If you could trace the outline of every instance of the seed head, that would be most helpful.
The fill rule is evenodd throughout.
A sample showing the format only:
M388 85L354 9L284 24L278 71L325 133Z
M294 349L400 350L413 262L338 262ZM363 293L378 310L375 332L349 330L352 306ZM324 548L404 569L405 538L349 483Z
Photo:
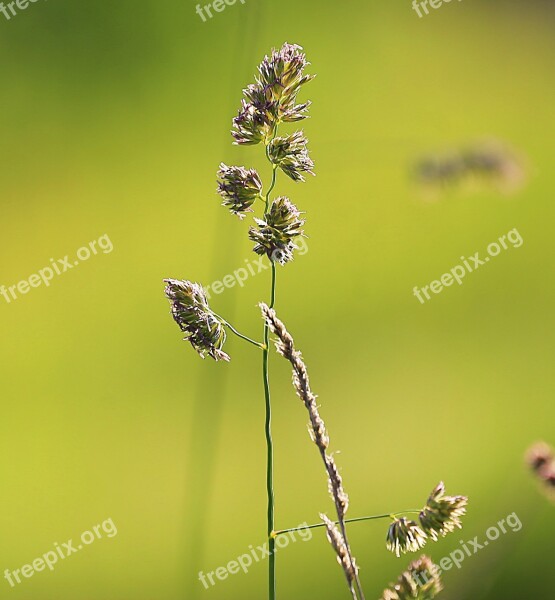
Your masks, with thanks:
M329 455L325 455L325 462L328 475L328 490L335 504L339 519L343 520L348 509L349 503L349 498L344 489L341 475L333 457Z
M444 482L440 482L434 489L429 497L425 507L421 511L419 517L423 531L435 541L439 540L439 535L444 536L458 528L463 528L460 519L466 512L466 507L468 502L468 498L464 496L446 496Z
M278 353L291 363L293 370L293 384L297 394L305 406L309 414L310 422L308 429L311 438L318 448L324 460L329 479L330 491L335 489L336 493L331 492L334 499L342 501L336 503L340 513L340 506L344 504L343 514L347 511L348 498L343 489L341 477L332 457L326 455L330 440L324 422L319 413L316 395L312 392L307 368L300 351L295 349L293 338L288 332L284 324L277 316L275 310L270 308L264 303L259 304L264 319L270 329L277 337L275 344Z
M233 214L237 215L240 219L244 218L246 212L252 212L251 206L260 195L262 191L262 183L256 170L234 166L230 167L221 162L218 172L218 192L223 200L222 205L228 207Z
M527 456L527 462L534 471L538 471L546 465L552 462L555 458L552 450L549 445L543 442L535 443L528 451Z
M257 83L249 85L243 92L245 96L247 104L252 105L256 110L260 122L267 126L267 132L272 131L278 121L278 102L272 99L271 95L267 89L257 80Z
M234 120L232 133L236 144L256 144L268 140L274 135L277 125L281 122L291 122L306 118L310 102L296 104L297 95L302 85L314 77L304 74L304 68L308 64L300 46L292 45L286 43L279 51L274 49L270 57L266 56L258 69L258 73L255 84L248 85L244 92L244 99L238 115Z
M229 356L221 350L226 340L226 334L223 320L210 309L204 290L200 284L184 280L165 279L166 286L165 293L171 304L171 312L174 319L185 335L184 339L189 341L202 358L210 356L215 360L230 360Z
M268 212L264 215L264 219L254 218L258 227L251 227L249 231L249 238L255 243L254 250L257 254L262 255L266 254L270 259L283 265L292 260L295 247L294 239L305 234L302 229L305 221L300 218L301 214L293 203L286 197L279 197L272 202Z
M278 107L278 119L285 121L296 121L305 118L309 103L295 105L297 95L302 85L313 79L314 75L305 75L304 70L308 63L305 55L302 51L302 47L285 43L280 50L273 50L270 57L266 56L258 69L259 73L258 82L266 92L268 100L275 102Z
M422 158L416 166L415 173L418 179L425 185L442 186L450 184L469 184L474 185L480 182L491 182L503 191L512 191L522 186L526 178L526 168L523 160L504 144L496 140L488 140L472 144L466 149L445 152L436 155Z
M265 116L265 112L259 110L254 105L242 100L242 104L237 116L233 120L233 129L232 134L237 145L253 145L259 143L270 135L270 128Z
M542 482L551 488L555 488L555 456L551 447L544 442L540 442L535 444L528 450L527 457L528 464Z
M396 584L391 584L390 588L386 589L383 594L381 600L432 600L440 593L443 588L439 573L439 568L433 563L429 557L424 555L409 565L406 571L403 572L398 579Z
M324 514L320 514L320 517L326 526L327 538L337 555L337 561L342 566L348 582L351 587L357 575L358 569L354 560L351 560L349 552L344 538L342 534L333 522Z
M272 163L278 165L283 171L287 175L295 181L305 181L303 173L307 173L314 175L313 169L314 164L308 153L307 145L308 141L304 136L302 131L297 131L289 136L275 138L268 144L268 154Z
M388 531L386 542L387 549L395 553L398 558L401 553L416 552L425 545L427 541L427 537L424 531L418 526L416 522L408 519L404 518L395 518Z
M316 400L316 396L311 389L307 368L300 351L295 349L294 340L287 330L284 324L277 316L275 310L261 302L260 307L265 321L269 328L277 337L276 346L278 353L291 363L293 370L293 383L298 396L303 402L308 411L310 419L309 430L313 441L318 449L325 466L328 477L328 488L335 505L339 524L341 529L336 528L325 516L321 514L328 531L328 538L336 550L340 563L344 568L353 598L357 597L354 592L353 583L360 589L360 583L356 566L346 537L345 514L347 512L349 499L344 489L341 475L333 457L327 453L329 438L323 421L320 417Z

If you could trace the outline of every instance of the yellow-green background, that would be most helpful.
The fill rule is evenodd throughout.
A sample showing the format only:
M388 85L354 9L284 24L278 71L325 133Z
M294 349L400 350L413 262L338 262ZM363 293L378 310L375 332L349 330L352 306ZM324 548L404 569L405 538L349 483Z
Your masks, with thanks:
M246 227L219 206L214 180L219 161L257 167L268 178L260 147L234 148L228 131L244 88L264 54L285 41L303 44L318 78L303 92L313 100L312 118L303 124L319 175L300 186L278 179L278 193L286 193L306 212L310 252L278 272L278 308L304 353L351 499L351 517L421 505L432 487L442 478L450 491L471 497L464 530L426 548L436 560L516 510L524 525L521 532L508 534L445 576L445 600L551 598L553 594L554 507L544 499L523 465L523 451L538 438L554 442L554 268L555 11L551 1L466 0L448 4L419 20L408 1L246 0L202 23L189 0L94 2L54 0L34 3L9 22L0 15L0 241L0 284L12 284L106 233L115 248L8 305L0 297L0 450L0 570L17 568L109 517L119 532L13 589L2 579L0 597L29 600L91 600L264 599L266 564L232 577L205 592L194 573L213 570L265 540L265 470L264 415L258 351L230 338L231 364L203 361L181 340L163 295L162 278L171 276L209 283L241 266L251 256ZM293 526L332 509L319 459L307 436L305 411L292 391L287 365L272 357L277 527ZM412 160L425 151L462 146L487 135L503 140L527 157L530 177L525 188L509 198L486 186L472 193L449 189L436 203L425 203L407 174ZM343 577L320 530L310 543L296 543L278 555L278 598L348 598ZM353 525L350 537L369 600L409 563L388 554L384 544L386 521ZM525 241L422 306L412 295L412 286L426 284L515 226ZM267 272L213 299L214 308L250 336L262 335L256 302L269 296Z

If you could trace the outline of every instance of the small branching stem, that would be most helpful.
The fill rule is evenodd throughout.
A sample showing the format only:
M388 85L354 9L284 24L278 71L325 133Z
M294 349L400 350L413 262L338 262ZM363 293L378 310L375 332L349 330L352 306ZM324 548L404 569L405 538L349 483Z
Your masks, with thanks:
M374 520L389 518L394 518L399 515L417 513L421 512L419 510L413 509L411 510L407 510L394 513L388 513L377 515L359 517L355 518L345 519L345 523L351 523ZM324 522L311 525L281 530L276 531L273 533L274 537L288 533L310 529L325 527ZM339 526L339 520L334 523Z
M242 334L237 330L229 323L224 319L218 315L215 315L219 317L228 329L238 337L254 345L263 350L264 350L268 347L264 344L256 341Z

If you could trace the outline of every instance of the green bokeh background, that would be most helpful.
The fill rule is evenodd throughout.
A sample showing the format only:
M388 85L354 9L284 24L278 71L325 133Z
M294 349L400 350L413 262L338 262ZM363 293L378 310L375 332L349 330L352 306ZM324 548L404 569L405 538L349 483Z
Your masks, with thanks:
M554 194L555 9L550 1L466 0L445 5L419 20L408 1L246 0L202 23L189 0L95 2L39 1L8 21L0 15L1 242L0 284L11 285L106 233L114 244L114 252L96 257L8 305L0 296L1 368L0 569L16 569L104 519L113 518L119 532L12 589L2 579L0 597L27 600L91 600L264 599L267 566L260 564L205 591L195 573L212 571L265 540L265 470L264 411L258 350L230 338L231 364L201 361L181 338L170 317L161 282L167 275L209 283L242 266L251 256L246 227L219 207L214 180L219 161L257 167L269 179L259 148L233 148L228 130L244 88L266 51L287 41L303 45L318 76L305 92L313 101L312 118L304 124L319 176L300 186L279 178L277 192L287 194L307 213L308 253L278 272L278 309L303 350L351 499L350 516L393 511L422 504L437 480L472 499L463 530L426 549L437 560L515 511L524 525L520 532L508 534L445 575L445 600L551 598L553 594L554 507L541 494L523 464L523 451L538 438L554 442ZM305 411L292 391L288 366L275 356L272 363L278 528L314 521L331 506L318 456L307 437ZM527 157L527 187L508 197L487 186L471 192L450 188L436 202L426 202L408 175L411 162L424 151L463 146L487 135L503 140ZM309 543L293 544L278 555L278 598L347 598L343 577L320 530ZM386 521L353 525L350 535L368 598L376 598L408 562L385 551ZM516 226L525 242L421 306L411 289L426 284ZM246 333L260 338L261 321L255 303L268 297L268 272L213 298L213 306Z

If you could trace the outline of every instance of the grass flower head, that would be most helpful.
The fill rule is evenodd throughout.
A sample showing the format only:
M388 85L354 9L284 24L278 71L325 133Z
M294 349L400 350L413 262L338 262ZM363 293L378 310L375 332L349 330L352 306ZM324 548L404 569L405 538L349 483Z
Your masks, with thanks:
M307 117L305 113L310 103L296 105L297 94L303 85L314 78L314 76L305 74L304 70L308 63L301 46L285 43L280 50L273 50L270 56L265 57L258 69L259 73L258 82L265 91L268 99L276 104L278 108L278 120L288 122L300 120Z
M529 449L527 455L527 461L531 469L544 484L550 488L555 488L555 455L553 449L547 444L543 442L538 442Z
M258 144L268 136L269 129L269 125L265 116L265 113L259 110L253 105L243 100L238 115L233 120L233 127L232 134L235 140L234 144L241 145L251 145Z
M396 583L392 585L384 591L381 600L433 600L440 593L443 588L439 573L439 568L433 563L429 557L424 555L410 564L407 569L401 574Z
M294 181L305 181L304 172L313 175L314 164L308 153L307 144L308 142L302 131L297 131L286 137L277 137L272 140L268 146L268 154L272 163L278 165L286 175Z
M184 339L189 341L202 358L209 356L217 361L222 359L229 362L230 358L222 349L226 339L226 334L223 320L210 309L204 290L200 284L184 280L165 279L166 286L165 293L171 305L171 312L174 319L185 335Z
M342 534L335 524L324 514L320 514L320 517L325 524L326 530L327 538L337 555L337 561L342 567L349 585L352 588L354 582L357 575L358 569L354 560L352 560L343 536Z
M467 497L463 496L446 496L444 482L440 482L431 493L425 506L420 513L419 518L423 531L435 541L439 540L439 536L444 536L458 528L462 528L462 524L460 519L466 512L466 508L468 501Z
M232 213L242 219L247 212L252 212L251 206L262 193L262 183L256 170L242 167L232 166L231 167L221 163L218 173L218 192L223 200L222 205L228 207Z
M404 518L395 518L388 531L386 543L387 549L395 553L398 558L401 553L415 552L424 547L427 541L427 537L424 531L420 528L416 522L408 519Z
M258 227L251 227L249 231L249 238L255 243L254 250L257 254L262 255L266 254L270 259L283 265L292 260L295 247L294 239L305 234L302 229L305 221L300 218L301 214L293 203L286 197L279 197L272 202L268 212L264 215L264 219L254 219Z
M245 97L238 115L233 121L232 133L236 144L243 145L257 144L263 141L267 142L273 137L279 122L294 122L306 118L310 102L297 104L297 96L302 86L314 77L304 74L304 68L309 64L300 46L285 43L280 50L273 50L270 56L266 56L258 68L258 75L254 84L250 84L243 92Z

